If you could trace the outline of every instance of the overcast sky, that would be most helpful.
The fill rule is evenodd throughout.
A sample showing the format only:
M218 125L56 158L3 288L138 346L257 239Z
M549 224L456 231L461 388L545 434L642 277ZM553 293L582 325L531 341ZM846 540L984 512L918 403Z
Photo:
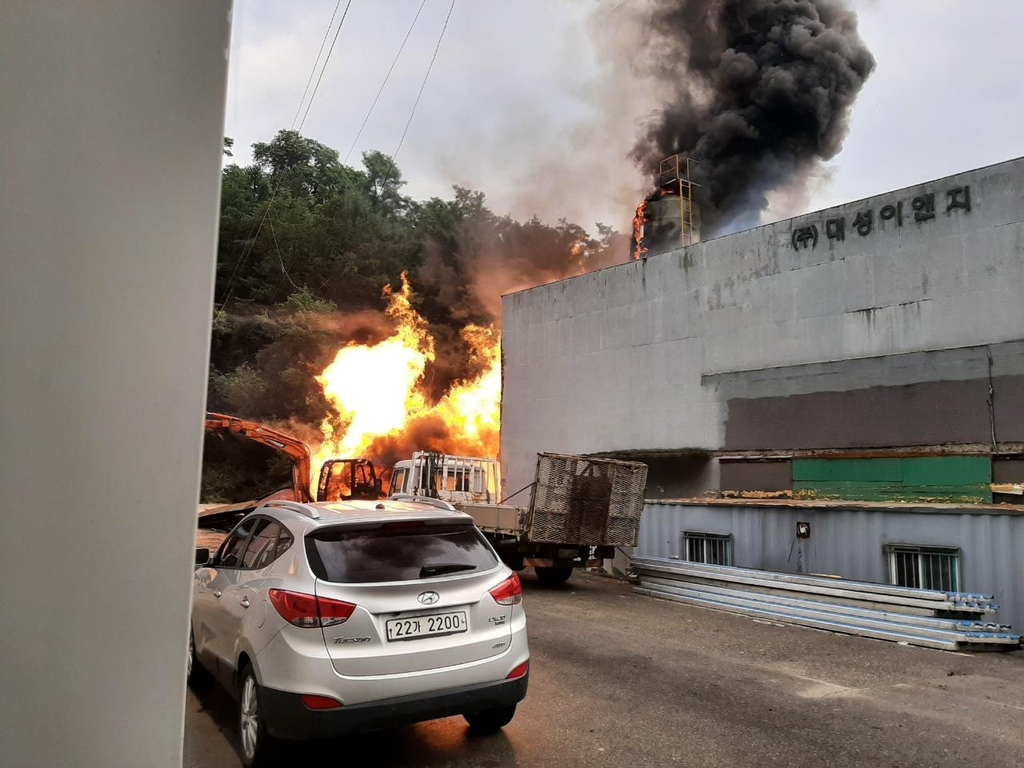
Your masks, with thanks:
M398 161L413 197L449 196L453 183L482 190L495 212L555 221L563 215L588 227L599 220L627 231L636 204L648 185L626 159L638 122L655 104L658 95L609 86L611 66L623 67L606 54L602 41L614 19L598 12L598 0L458 0ZM843 152L827 164L831 174L797 210L773 211L768 216L794 215L1024 155L1024 3L1019 0L854 0L862 34L878 65L858 99ZM336 0L236 0L225 132L236 141L235 161L250 162L249 146L291 126ZM302 132L340 151L343 161L420 4L420 0L354 0ZM372 148L394 154L448 11L450 0L429 0L348 164L359 165L359 152Z

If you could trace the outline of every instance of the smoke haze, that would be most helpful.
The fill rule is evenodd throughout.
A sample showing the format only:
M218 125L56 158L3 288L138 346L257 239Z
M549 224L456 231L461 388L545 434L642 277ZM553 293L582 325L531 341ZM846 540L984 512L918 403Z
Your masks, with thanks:
M654 0L636 9L648 31L646 44L638 50L634 69L660 83L664 100L639 134L631 155L653 180L662 159L678 153L701 163L692 178L701 185L695 196L704 237L759 224L760 213L773 201L802 200L808 185L821 175L821 162L836 156L847 133L850 110L861 88L874 67L874 59L858 33L855 13L841 0Z

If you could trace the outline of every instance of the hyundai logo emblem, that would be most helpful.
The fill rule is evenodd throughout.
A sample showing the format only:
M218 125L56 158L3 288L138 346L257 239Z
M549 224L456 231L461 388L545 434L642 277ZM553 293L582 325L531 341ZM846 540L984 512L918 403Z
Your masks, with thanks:
M438 593L432 591L428 591L420 594L417 599L421 604L428 605L432 605L438 602L440 598Z

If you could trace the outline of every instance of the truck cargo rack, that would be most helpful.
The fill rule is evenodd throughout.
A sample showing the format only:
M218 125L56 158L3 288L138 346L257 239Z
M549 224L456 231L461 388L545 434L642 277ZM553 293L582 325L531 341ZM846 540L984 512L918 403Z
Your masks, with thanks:
M582 546L636 546L646 484L647 466L639 462L561 454L541 453L538 457L533 491L525 522L526 539L536 542L548 542Z

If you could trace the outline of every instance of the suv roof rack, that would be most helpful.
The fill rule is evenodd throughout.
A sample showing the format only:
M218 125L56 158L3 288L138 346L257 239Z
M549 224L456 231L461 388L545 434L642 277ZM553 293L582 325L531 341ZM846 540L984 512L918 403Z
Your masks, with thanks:
M430 497L407 494L395 494L387 498L388 500L397 501L422 503L427 504L446 511L458 511L457 508L448 502L438 499Z
M316 508L309 505L293 501L282 499L273 499L265 502L262 507L275 507L288 509L314 520L319 520L321 516L319 512Z

